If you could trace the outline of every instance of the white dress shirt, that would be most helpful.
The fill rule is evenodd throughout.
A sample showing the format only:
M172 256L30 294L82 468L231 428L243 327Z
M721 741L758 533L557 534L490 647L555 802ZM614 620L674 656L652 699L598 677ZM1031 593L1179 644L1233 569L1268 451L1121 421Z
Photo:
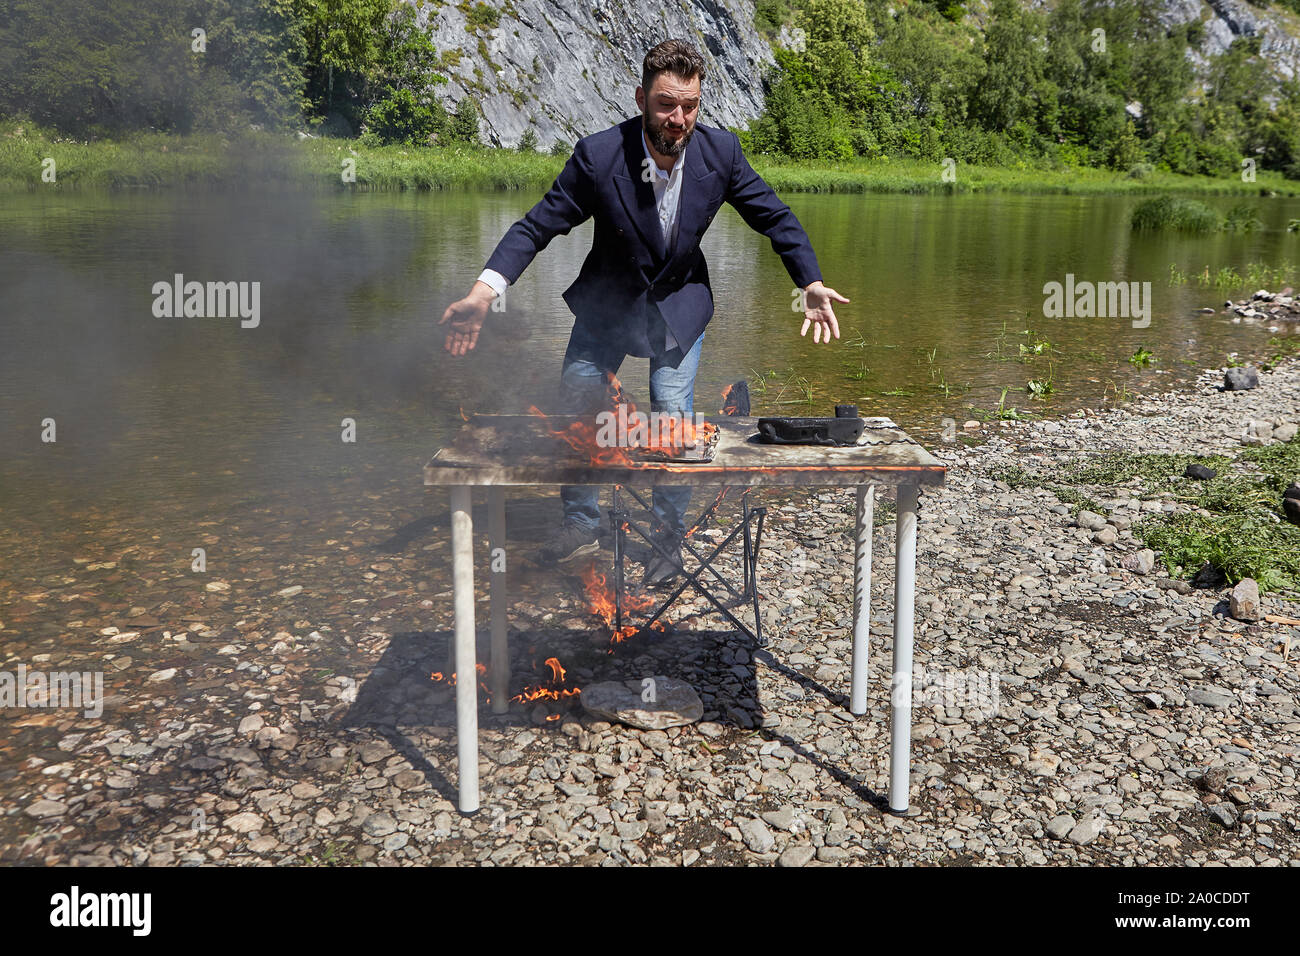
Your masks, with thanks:
M671 171L663 171L653 159L643 130L643 149L647 161L646 168L653 169L655 174L653 185L659 220L666 247L671 248L677 232L686 148L680 153ZM494 290L499 297L504 293L509 284L508 280L496 270L485 269L478 278ZM666 329L666 350L671 350L679 346L670 329Z

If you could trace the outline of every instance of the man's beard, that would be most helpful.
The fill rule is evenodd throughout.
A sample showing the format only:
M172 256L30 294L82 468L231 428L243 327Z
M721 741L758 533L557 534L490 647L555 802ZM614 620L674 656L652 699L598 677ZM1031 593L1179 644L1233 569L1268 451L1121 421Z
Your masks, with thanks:
M671 157L676 157L684 150L694 132L694 125L692 125L674 139L666 134L663 124L655 124L648 114L643 113L643 128L652 147L660 154Z

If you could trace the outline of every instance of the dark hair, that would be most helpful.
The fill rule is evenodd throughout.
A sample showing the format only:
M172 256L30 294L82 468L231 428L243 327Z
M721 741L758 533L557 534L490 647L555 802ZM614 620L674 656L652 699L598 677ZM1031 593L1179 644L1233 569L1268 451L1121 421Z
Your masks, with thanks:
M702 87L707 71L705 61L695 46L684 40L669 39L659 44L647 53L643 62L642 86L646 96L649 96L654 78L660 73L669 72L687 81L698 76Z

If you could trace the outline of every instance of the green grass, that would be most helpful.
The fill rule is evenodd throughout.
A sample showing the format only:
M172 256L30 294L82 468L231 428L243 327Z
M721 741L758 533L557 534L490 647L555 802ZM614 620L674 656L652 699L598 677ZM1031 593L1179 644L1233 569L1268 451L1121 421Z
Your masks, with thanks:
M1014 407L1006 407L1006 396L1009 390L1008 388L1002 388L999 405L996 409L986 410L973 405L967 405L974 417L980 421L1001 420L1026 420L1036 417L1031 413L1019 410Z
M1297 271L1292 263L1284 261L1276 265L1258 262L1247 263L1242 273L1230 266L1223 266L1212 272L1210 265L1205 265L1200 273L1190 276L1179 269L1175 263L1170 265L1169 286L1180 286L1194 280L1199 287L1226 290L1245 288L1253 290L1263 288L1276 290L1293 283Z
M1127 360L1136 368L1142 368L1149 367L1153 361L1159 361L1154 358L1154 354L1144 346L1140 346Z
M1051 394L1055 391L1054 384L1054 365L1049 365L1049 373L1047 377L1043 379L1030 379L1026 386L1026 390L1031 396L1039 398L1045 397Z
M1257 183L1242 183L1239 177L1186 176L1158 171L1141 180L1128 177L1127 172L1082 167L1036 168L1023 163L1016 167L991 167L959 165L957 182L942 182L940 163L906 158L870 159L861 158L835 163L803 163L763 156L750 156L751 164L775 190L797 192L961 193L993 192L1083 194L1116 193L1148 194L1174 192L1207 195L1300 195L1300 183L1286 180L1280 173L1259 173Z
M1235 205L1228 210L1223 221L1222 228L1228 231L1252 232L1263 228L1263 223L1255 213L1254 207L1247 203L1241 203Z
M327 867L338 866L355 866L359 864L355 854L355 848L335 841L327 841L319 858L308 855L303 858L303 866Z
M370 190L434 189L535 190L548 188L565 163L562 156L474 146L421 147L401 146L366 147L353 140L319 138L299 141L292 135L250 131L236 135L209 134L177 135L146 133L88 143L62 137L23 121L0 120L0 189L41 189L41 160L54 158L60 188L112 188L220 185L243 188L259 183ZM1085 168L1032 168L1023 163L1014 168L959 166L957 183L943 183L939 163L902 158L854 160L834 163L806 163L765 156L751 156L753 166L775 190L785 192L890 193L969 193L992 192L1080 194L1172 192L1211 195L1300 195L1300 182L1287 181L1278 173L1260 172L1256 184L1241 183L1239 177L1194 177L1158 172L1138 181L1123 172ZM356 184L343 184L340 173L344 158L356 159Z
M1159 551L1166 569L1173 575L1191 575L1208 562L1234 582L1246 577L1255 578L1262 592L1294 589L1300 581L1300 528L1288 523L1277 524L1264 517L1261 511L1244 515L1208 516L1192 513L1166 516L1142 522L1132 530L1147 546Z
M1223 219L1214 209L1199 201L1180 197L1161 196L1141 202L1134 210L1131 217L1132 229L1140 231L1171 230L1190 233L1210 233L1220 229Z
M1122 495L1160 494L1198 509L1174 514L1152 513L1133 526L1133 536L1158 553L1170 575L1191 576L1209 561L1232 581L1252 576L1264 592L1300 589L1300 528L1285 521L1280 503L1283 490L1300 475L1300 439L1286 443L1247 448L1235 457L1179 454L1104 453L1043 476L1014 466L992 475L1014 487L1043 487L1077 508L1099 511L1086 489L1095 488ZM1217 476L1206 481L1182 477L1186 466L1195 462L1214 468Z
M1002 481L1014 490L1027 487L1042 488L1051 492L1063 502L1073 504L1072 513L1077 515L1080 510L1100 511L1100 506L1092 498L1074 488L1055 482L1046 481L1039 475L1029 472L1018 466L1007 466L990 472L989 477L995 481Z
M259 184L362 190L442 189L529 190L548 188L565 160L545 154L465 146L434 148L402 146L362 147L357 141L324 138L304 140L252 131L237 136L138 134L118 140L86 143L51 136L24 124L0 121L0 189L78 188L109 189L140 187L215 186L243 188ZM42 162L46 157L54 159L58 186L41 182ZM355 184L343 182L344 160L355 160Z

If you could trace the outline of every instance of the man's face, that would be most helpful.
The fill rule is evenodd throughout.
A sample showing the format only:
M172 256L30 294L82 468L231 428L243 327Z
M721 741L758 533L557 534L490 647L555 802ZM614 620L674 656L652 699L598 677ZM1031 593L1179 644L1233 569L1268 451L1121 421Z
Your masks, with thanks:
M664 71L655 77L648 92L638 88L637 102L643 113L643 126L650 144L658 153L671 157L679 156L693 134L701 99L700 80L698 76L688 81Z

